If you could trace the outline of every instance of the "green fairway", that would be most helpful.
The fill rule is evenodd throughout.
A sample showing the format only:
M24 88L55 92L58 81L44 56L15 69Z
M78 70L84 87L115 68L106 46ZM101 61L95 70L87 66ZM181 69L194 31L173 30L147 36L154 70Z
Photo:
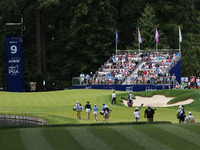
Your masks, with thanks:
M200 124L169 124L145 124L115 125L81 126L46 127L40 128L16 128L0 129L0 148L3 150L54 150L79 149L78 150L86 149L90 150L95 149L108 149L112 150L117 149L137 149L141 150L146 149L151 150L160 149L164 150L179 149L197 150L200 149L200 141L199 143L200 135Z
M0 127L0 149L5 150L43 150L88 149L112 149L136 149L141 150L146 149L150 150L161 149L165 150L176 149L183 149L196 150L200 148L199 136L200 132L199 116L200 98L200 90L165 90L146 92L141 92L133 93L133 97L136 96L150 97L154 95L164 95L167 97L175 97L168 103L173 103L191 98L195 101L185 106L186 115L191 110L195 118L197 123L193 124L177 124L176 111L177 113L178 108L177 106L165 108L157 108L154 119L155 123L151 124L146 124L146 118L143 117L146 107L144 107L139 111L141 112L140 123L136 123L133 116L134 108L128 108L122 104L122 98L127 100L128 93L123 91L116 91L117 97L117 106L110 105L112 91L108 90L83 90L72 90L51 92L29 93L18 93L0 92L0 114L9 114L33 116L39 117L49 121L52 125L49 127L22 127L18 128L12 127ZM100 110L103 103L107 104L112 111L109 124L105 124L101 115L98 115L98 121L94 122L94 117L91 113L91 117L88 121L85 110L82 113L82 119L76 119L76 112L72 110L77 100L84 106L88 100L92 106L96 103Z
M91 105L97 104L97 107L100 109L103 103L109 106L112 111L111 113L110 122L135 122L133 115L134 109L136 107L130 108L123 105L121 101L121 97L126 98L128 97L128 93L123 91L116 91L117 97L117 106L110 105L112 90L99 90L84 89L80 90L71 90L51 92L20 93L0 92L0 114L8 114L23 115L39 117L44 119L53 124L61 124L94 123L94 122L94 117L91 112L91 117L88 121L85 110L81 112L82 119L76 120L76 112L72 110L77 100L84 106L88 100ZM161 95L165 95L167 97L175 97L168 103L173 103L191 98L195 100L194 102L185 106L186 115L190 110L195 117L197 122L200 122L199 116L200 98L200 90L156 90L158 91L143 92L139 92L133 93L133 97L136 95L142 96L146 96L150 97L157 94ZM154 121L169 121L173 123L177 123L176 113L179 107L175 106L174 107L162 108L157 108L155 115ZM147 120L143 117L146 107L144 107L140 110L141 114L140 121L145 121ZM98 115L98 121L96 123L103 123L103 117L100 115Z

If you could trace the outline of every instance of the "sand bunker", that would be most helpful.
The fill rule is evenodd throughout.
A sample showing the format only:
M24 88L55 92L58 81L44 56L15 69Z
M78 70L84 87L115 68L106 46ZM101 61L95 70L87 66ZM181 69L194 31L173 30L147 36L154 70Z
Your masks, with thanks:
M145 97L135 96L135 98L137 99L133 100L133 106L139 106L143 103L144 105L142 106L146 106L151 105L153 107L169 107L173 106L184 105L192 103L195 100L191 99L190 99L183 101L172 104L167 104L172 98L173 100L173 97L169 98L162 95L154 95L154 96L149 98ZM124 105L128 106L127 105L127 101L125 100L123 100Z

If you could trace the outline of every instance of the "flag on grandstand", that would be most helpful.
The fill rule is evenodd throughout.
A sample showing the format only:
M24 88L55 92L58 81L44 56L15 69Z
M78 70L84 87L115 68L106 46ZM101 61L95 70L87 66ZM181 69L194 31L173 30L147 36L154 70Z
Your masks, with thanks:
M142 38L141 37L139 27L138 30L138 37L139 43L142 43Z
M117 28L116 31L116 42L118 45L118 37Z
M159 41L159 36L157 28L156 27L155 39L158 44Z
M182 42L182 38L180 26L179 27L179 42Z

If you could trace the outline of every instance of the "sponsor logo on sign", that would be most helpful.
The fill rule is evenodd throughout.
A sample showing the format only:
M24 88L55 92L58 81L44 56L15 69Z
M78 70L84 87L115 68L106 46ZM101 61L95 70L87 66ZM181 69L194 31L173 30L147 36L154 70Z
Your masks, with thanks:
M16 57L11 58L8 62L9 63L19 63L20 62L20 58Z
M19 65L14 65L16 66L11 65L13 66L8 67L8 74L12 75L16 75L19 74Z

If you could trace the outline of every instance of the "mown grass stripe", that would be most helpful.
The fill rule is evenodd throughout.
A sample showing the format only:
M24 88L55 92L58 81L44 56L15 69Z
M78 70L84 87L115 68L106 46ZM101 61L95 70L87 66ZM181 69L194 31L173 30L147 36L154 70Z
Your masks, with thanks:
M196 134L200 135L200 123L195 123L193 124L183 124L179 125L181 124L177 125L182 128L186 129L191 132Z
M143 148L142 146L138 145L138 143L134 141L131 141L127 138L121 134L119 134L119 133L108 126L102 126L100 127L92 127L88 128L88 130L103 140L109 145L113 147L113 149L117 150L128 149L137 149L142 150ZM133 132L132 134L134 134Z
M0 150L25 150L23 143L22 143L19 131L15 129L1 129L0 132Z
M181 124L180 126L176 125L156 125L159 127L170 133L175 135L186 140L187 141L188 141L197 145L200 146L200 135L193 133L190 131L186 129L181 127ZM192 126L191 127L192 129ZM186 135L188 136L185 136Z
M181 148L188 149L199 149L199 146L196 145L188 141L183 138L178 136L179 135L172 134L172 133L165 130L157 126L152 124L153 125L147 124L149 125L139 126L135 126L136 129L143 133L148 135L150 137L156 141L159 141L165 145L168 145L170 148L175 149L183 149Z
M97 136L88 131L87 129L83 127L81 128L71 127L67 127L69 128L64 128L69 131L69 132L80 145L82 145L83 148L87 150L92 150L96 149L101 150L113 150L111 149L113 148L108 145L102 140Z
M42 132L48 142L49 144L50 142L51 147L56 150L64 150L68 149L70 150L74 150L79 149L77 150L82 150L83 148L72 136L69 132L69 131L63 128L59 128L61 127L57 128L47 128L42 130Z
M19 129L21 138L23 142L24 146L26 150L52 150L51 146L48 143L42 134L40 130L41 130L43 129L35 128L29 128L25 129Z
M165 145L160 142L155 140L144 133L141 132L135 129L134 126L128 126L125 128L122 126L112 126L114 127L109 127L111 128L118 132L130 140L130 141L135 142L142 146L144 149L153 150L159 149L166 150L170 150L171 148L166 145Z

